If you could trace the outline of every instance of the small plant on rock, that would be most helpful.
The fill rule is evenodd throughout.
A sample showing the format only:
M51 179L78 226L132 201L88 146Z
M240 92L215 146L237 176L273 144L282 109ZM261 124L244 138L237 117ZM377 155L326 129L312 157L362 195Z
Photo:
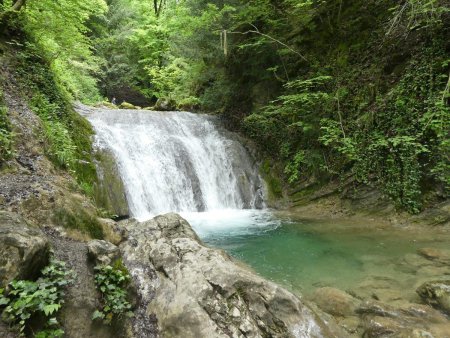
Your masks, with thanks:
M74 273L65 266L65 263L52 258L49 265L42 270L42 275L37 281L19 280L15 280L10 283L8 292L0 288L0 306L4 307L2 315L3 320L8 323L19 331L20 336L24 336L32 319L37 319L41 322L45 320L44 330L38 332L34 335L41 338L46 337L60 337L65 333L59 327L56 315L64 302L65 288L73 282L74 278Z
M93 320L102 319L104 323L110 325L113 319L115 318L119 319L124 316L128 317L132 316L131 305L128 301L126 288L130 281L130 277L126 269L120 261L113 266L107 265L100 265L95 267L95 283L102 296L102 300L101 309L95 311L92 318Z

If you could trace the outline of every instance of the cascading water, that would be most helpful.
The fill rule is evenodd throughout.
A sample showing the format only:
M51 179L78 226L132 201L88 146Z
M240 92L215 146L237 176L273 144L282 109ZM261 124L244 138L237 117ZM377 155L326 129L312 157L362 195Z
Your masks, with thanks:
M113 153L125 188L131 214L138 219L147 219L157 214L168 212L182 212L214 211L230 209L252 209L264 207L263 185L254 163L246 150L238 141L225 136L225 131L221 130L215 117L184 112L158 112L139 110L84 109L84 113L92 124L96 132L96 146L107 150Z

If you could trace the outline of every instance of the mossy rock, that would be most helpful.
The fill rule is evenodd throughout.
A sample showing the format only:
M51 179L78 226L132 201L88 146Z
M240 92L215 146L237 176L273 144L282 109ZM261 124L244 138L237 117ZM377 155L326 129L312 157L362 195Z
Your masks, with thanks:
M95 103L95 107L101 108L104 107L112 109L117 109L117 106L114 104L108 101L104 101L100 102L96 104Z
M119 106L120 109L140 109L140 107L136 106L135 106L132 104L125 101L123 101Z
M95 156L98 178L98 183L95 187L94 192L95 200L97 205L115 215L120 216L124 216L129 215L129 210L124 185L120 176L119 171L114 156L108 151L103 150L96 152Z
M260 168L260 173L264 180L267 186L268 191L268 195L269 201L274 201L278 199L282 198L283 194L282 184L279 178L273 175L272 168L271 164L269 160L265 160Z
M54 223L68 229L77 230L88 235L92 238L97 239L104 239L104 234L102 224L98 221L97 217L90 214L80 205L78 209L74 211L63 208L59 208L54 212L53 219Z

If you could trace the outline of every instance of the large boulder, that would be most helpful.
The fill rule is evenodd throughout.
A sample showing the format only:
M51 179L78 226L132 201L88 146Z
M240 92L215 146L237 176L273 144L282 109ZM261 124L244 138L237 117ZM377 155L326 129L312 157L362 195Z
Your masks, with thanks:
M4 287L10 282L15 279L31 279L35 278L43 267L47 265L49 257L50 248L49 243L44 234L38 228L30 226L25 220L15 213L0 211L0 287Z
M130 220L123 223L129 231L129 239L120 246L125 264L129 270L137 287L140 307L136 311L134 332L136 336L145 336L145 326L143 320L144 313L151 326L151 316L156 315L161 337L209 337L342 337L337 328L330 329L331 319L326 324L307 306L298 298L281 287L258 276L246 267L236 262L223 251L205 247L187 222L177 214L167 214L142 223Z
M434 281L426 282L423 284L416 290L420 297L427 303L449 314L450 314L450 280L444 280L440 281Z

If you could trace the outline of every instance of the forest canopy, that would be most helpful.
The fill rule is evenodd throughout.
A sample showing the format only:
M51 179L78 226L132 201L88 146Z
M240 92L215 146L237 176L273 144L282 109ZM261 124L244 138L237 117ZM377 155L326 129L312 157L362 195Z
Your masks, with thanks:
M88 0L2 0L1 25L20 27L26 34L25 40L13 39L9 42L25 45L27 53L36 53L46 60L61 87L72 99L92 103L113 97L143 106L163 102L172 108L220 114L229 127L240 131L255 140L263 152L275 165L287 186L293 189L302 181L326 182L345 179L378 187L400 207L416 214L428 204L447 198L450 184L449 143L450 4L448 0L250 0Z

